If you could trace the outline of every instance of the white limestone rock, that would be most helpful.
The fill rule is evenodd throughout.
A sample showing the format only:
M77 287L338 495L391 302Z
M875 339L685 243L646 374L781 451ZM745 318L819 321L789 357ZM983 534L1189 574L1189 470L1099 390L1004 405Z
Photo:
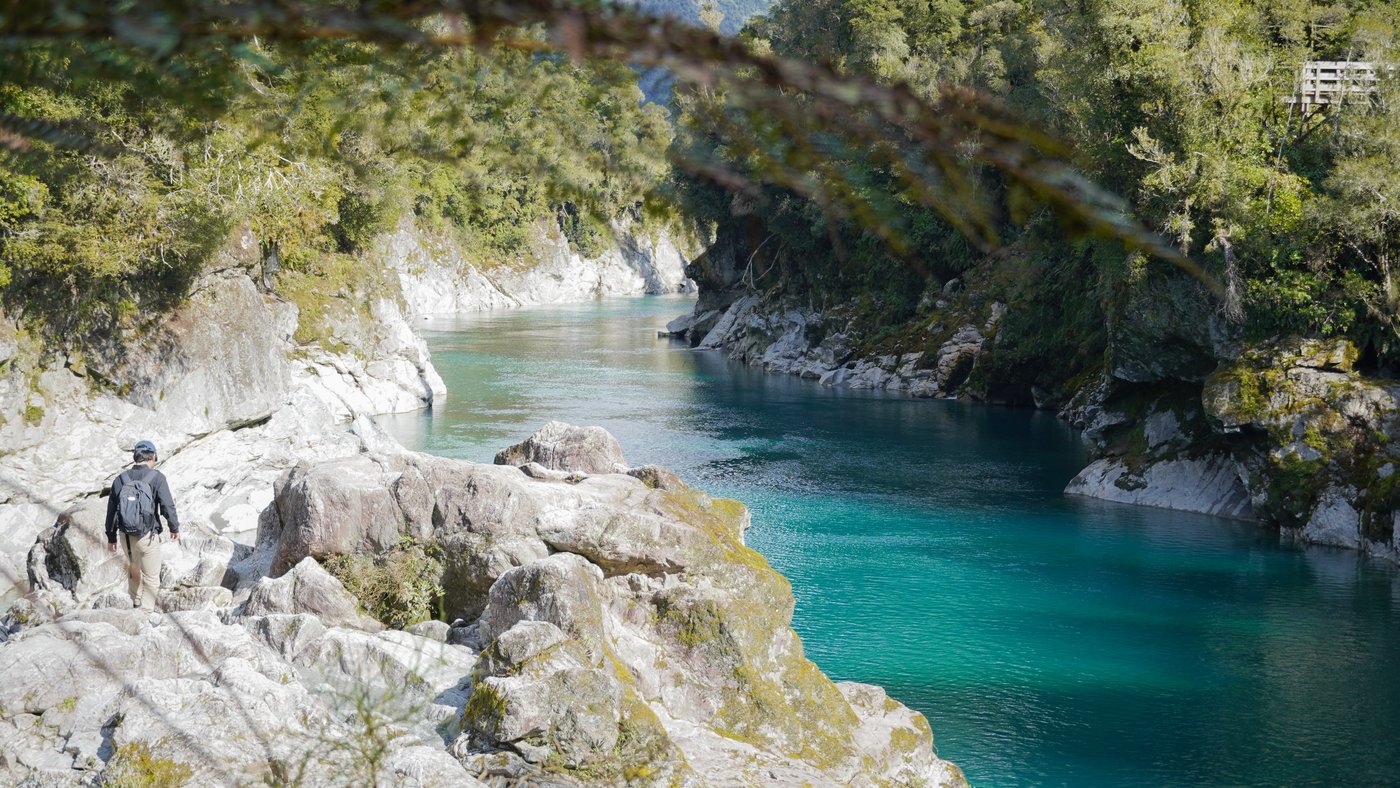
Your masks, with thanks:
M1139 473L1134 473L1123 461L1113 458L1097 459L1070 481L1065 490L1065 494L1099 498L1111 501L1201 513L1236 519L1254 519L1253 509L1234 462L1227 457L1212 455L1196 459L1181 458L1151 462Z
M529 260L482 267L450 240L430 237L408 224L380 240L377 253L394 262L409 313L416 316L462 313L534 304L577 302L610 296L690 292L695 288L683 273L687 260L670 231L661 230L653 236L640 235L627 225L614 225L612 244L597 258L585 258L572 249L557 227L545 222L536 227Z
M363 613L358 602L340 582L319 565L315 559L308 557L303 559L289 572L277 578L265 578L257 583L243 608L243 614L251 616L308 613L314 615L327 625L355 628L373 632L382 629L382 625Z
M550 421L524 441L501 451L495 457L494 464L517 466L536 463L549 470L597 474L627 472L628 466L620 446L614 437L604 429L593 426L579 427L556 421Z
M401 453L388 456L362 455L325 472L300 471L301 485L282 485L277 508L297 513L266 537L305 545L307 533L326 543L372 529L367 520L394 522L406 529L429 523L422 536L441 550L449 569L444 578L447 615L481 619L452 642L471 641L484 648L471 682L439 696L448 708L461 701L463 730L451 751L476 769L479 754L506 748L520 759L502 767L537 774L562 763L592 770L603 782L621 780L625 768L665 777L744 775L748 764L761 764L762 773L819 784L905 779L926 764L959 785L954 769L942 770L912 719L893 710L864 716L801 655L800 642L790 628L793 603L790 586L741 543L746 510L682 486L652 486L640 478L616 473L563 479L529 476L514 469ZM278 650L300 664L357 664L368 661L369 638L399 637L401 633L355 636L354 660L330 656L323 649L350 636L301 637L269 616L253 626L277 636ZM358 478L379 473L388 492L372 506L346 504L366 495ZM427 712L441 732L455 717L438 709ZM823 765L790 755L795 752L824 752ZM293 505L293 500L338 502L322 506ZM718 731L740 736L755 744L735 742ZM435 648L462 648L433 638ZM735 686L736 670L747 678Z
M1302 531L1302 535L1308 542L1355 549L1361 545L1360 524L1360 513L1352 506L1357 491L1328 487L1323 493Z
M26 567L28 554L40 534L55 523L59 513L43 505L18 503L0 506L0 610L5 610L14 599L30 590L29 580Z

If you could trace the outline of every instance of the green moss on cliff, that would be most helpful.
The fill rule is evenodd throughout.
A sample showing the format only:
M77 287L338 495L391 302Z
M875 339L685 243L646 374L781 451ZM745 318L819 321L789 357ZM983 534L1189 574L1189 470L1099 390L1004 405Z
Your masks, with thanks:
M294 338L299 345L318 345L331 352L341 354L366 352L365 343L372 340L377 325L371 309L371 300L381 298L398 299L398 280L386 269L361 256L342 254L327 249L291 257L286 262L287 269L277 279L278 292L298 306L298 323Z
M195 774L189 766L166 758L157 757L153 748L145 742L138 741L118 746L102 778L102 785L114 788L179 788L189 784Z
M473 686L472 693L462 713L462 725L464 729L482 731L493 735L507 712L508 700L493 685L478 681Z

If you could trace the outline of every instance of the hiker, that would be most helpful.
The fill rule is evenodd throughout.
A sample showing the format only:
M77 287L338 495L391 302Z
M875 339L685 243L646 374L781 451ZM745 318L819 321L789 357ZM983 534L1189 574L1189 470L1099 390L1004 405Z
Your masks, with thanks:
M168 483L164 475L153 467L157 461L156 447L150 440L140 440L133 447L133 466L116 477L111 486L105 525L109 552L115 552L118 535L122 539L128 559L128 589L134 607L155 610L157 592L160 584L162 529L158 516L163 515L169 526L172 540L179 540L179 522Z

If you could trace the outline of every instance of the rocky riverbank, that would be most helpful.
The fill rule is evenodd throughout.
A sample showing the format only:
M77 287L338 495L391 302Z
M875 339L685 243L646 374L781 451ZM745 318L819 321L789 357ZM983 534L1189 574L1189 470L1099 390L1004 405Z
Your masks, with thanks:
M125 461L125 448L142 436L156 441L184 515L233 538L250 543L260 513L270 501L271 482L300 458L329 458L358 450L358 441L343 427L357 417L425 408L446 392L411 322L419 316L619 295L684 291L693 286L684 274L685 257L665 229L649 235L618 224L609 249L596 259L580 256L559 233L540 230L531 261L485 269L454 243L430 236L408 223L378 241L365 259L367 267L391 271L385 286L364 288L353 282L312 286L308 315L293 298L280 296L257 239L245 230L235 233L180 309L125 343L108 342L99 353L71 351L62 358L45 358L34 340L0 319L0 501L0 604L24 591L24 561L36 534L68 507L99 494Z
M741 541L748 510L688 487L663 468L629 468L606 432L551 425L504 456L524 465L480 465L407 452L381 436L367 436L361 451L335 460L302 462L280 478L251 553L230 555L215 536L193 528L168 561L162 597L168 616L125 610L121 571L94 537L101 524L101 500L76 508L40 536L29 566L37 588L6 615L0 637L0 774L64 785L121 775L173 774L194 785L296 777L319 784L471 785L503 778L566 784L964 784L957 769L935 757L926 720L867 684L832 683L807 659L789 625L794 605L789 584ZM384 629L321 563L352 555L368 561L409 541L442 559L441 605L453 625L430 621L401 630Z
M255 279L257 244L237 238L180 309L109 357L40 366L27 337L12 327L0 384L3 477L0 658L0 778L35 785L308 783L320 784L965 785L957 768L935 757L928 721L870 685L831 682L806 657L790 625L794 602L789 584L744 544L746 507L693 490L664 468L630 466L606 431L552 424L486 466L408 452L378 430L371 415L428 406L446 393L410 320L409 294L349 292L335 297L355 307L318 312L310 340L306 313ZM127 461L136 437L154 438L183 517L182 539L165 544L159 614L129 608L123 559L105 551L103 488Z
M1026 383L1017 391L991 385L979 371L987 355L1003 351L1001 328L1013 300L995 283L1001 275L991 266L933 286L922 296L915 318L879 341L861 320L858 302L813 308L811 298L777 286L763 291L751 285L750 258L733 237L723 237L686 270L701 286L695 311L671 321L666 330L691 344L773 372L798 375L829 385L903 392L915 397L953 397L991 402L1016 402L1052 410L1083 431L1094 461L1066 485L1067 494L1257 521L1301 542L1349 548L1400 562L1400 493L1394 480L1400 460L1400 387L1360 373L1356 348L1345 340L1275 339L1247 344L1212 305L1212 296L1197 284L1178 277L1144 285L1109 329L1109 346L1103 366L1060 393Z

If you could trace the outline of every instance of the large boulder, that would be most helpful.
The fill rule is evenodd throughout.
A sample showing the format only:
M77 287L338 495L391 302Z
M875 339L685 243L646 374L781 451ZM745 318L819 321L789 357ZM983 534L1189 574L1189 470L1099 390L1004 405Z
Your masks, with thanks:
M312 543L353 551L379 550L374 533L407 537L442 556L445 613L476 623L452 630L483 649L461 720L464 730L451 749L465 762L487 769L485 753L508 752L499 766L513 775L596 774L605 782L693 780L738 783L771 780L819 784L892 781L957 785L962 778L933 754L923 718L889 701L881 711L862 710L807 659L790 625L794 602L789 584L741 541L749 513L737 502L711 498L663 472L581 474L483 465L399 452L392 455L367 454L324 468L299 468L279 489L280 526L267 528L263 550L293 556ZM280 653L322 654L328 639L290 621L270 628Z
M584 770L598 782L617 784L641 779L650 784L666 784L696 778L654 712L640 697L627 669L601 649L567 636L560 628L546 622L521 621L501 635L483 656L482 665L464 713L465 736L477 738L486 748L509 747L533 765L561 764L570 770Z
M404 485L416 491L422 487L420 478L415 486L393 469L363 454L330 462L300 464L278 480L275 489L275 517L259 535L259 543L275 541L276 550L271 569L272 575L279 575L306 557L322 558L331 555L364 551L381 552L397 544L406 526L423 525L421 514L410 502L401 501L397 493ZM417 515L412 522L406 518Z
M495 458L495 464L518 466L533 462L549 469L594 474L625 472L628 468L620 446L612 435L600 427L579 427L552 420L524 441L499 452Z
M253 589L243 608L243 614L249 616L304 613L313 615L326 626L340 626L373 631L381 629L382 625L363 613L357 600L345 588L342 583L320 566L315 559L308 557L303 559L289 572L277 578L263 578Z

